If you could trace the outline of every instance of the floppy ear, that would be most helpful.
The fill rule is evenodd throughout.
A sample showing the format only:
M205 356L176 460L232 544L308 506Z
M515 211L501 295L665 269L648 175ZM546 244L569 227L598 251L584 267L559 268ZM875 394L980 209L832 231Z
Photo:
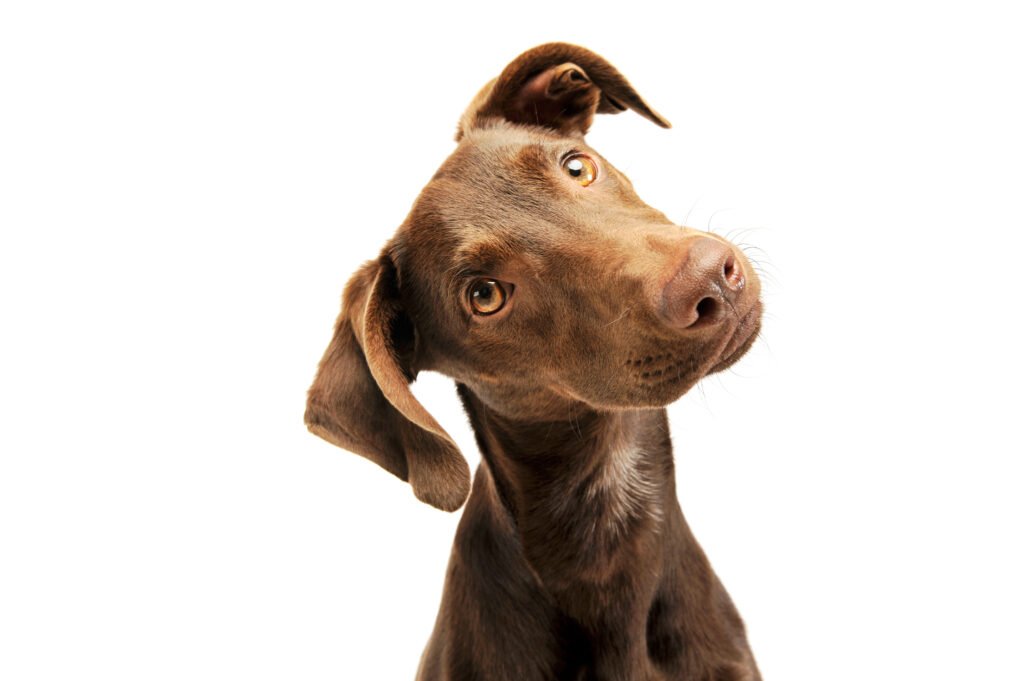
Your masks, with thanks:
M453 511L462 505L469 493L470 476L468 466L450 437L412 394L408 384L415 378L410 361L415 345L415 329L400 303L396 268L385 253L378 260L367 263L347 284L332 340L321 360L316 377L308 393L305 421L310 431L331 443L366 457L411 485L417 498L442 510Z
M629 108L662 127L670 127L669 123L646 104L622 75L602 57L582 47L564 43L548 43L525 52L508 65L498 78L491 82L478 94L460 122L456 140L460 139L464 132L490 119L498 118L517 123L543 126L567 134L586 134L596 113L618 113Z

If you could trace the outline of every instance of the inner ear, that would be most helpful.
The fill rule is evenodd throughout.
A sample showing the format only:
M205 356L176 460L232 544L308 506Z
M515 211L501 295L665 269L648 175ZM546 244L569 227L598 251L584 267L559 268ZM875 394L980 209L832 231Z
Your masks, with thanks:
M416 375L414 368L417 337L413 321L403 309L396 312L387 322L389 335L395 355L399 361L399 365L408 381L413 381Z
M601 98L601 93L581 67L569 62L545 70L529 78L517 94L508 100L502 112L505 118L513 122L550 127L563 133L580 132L589 129Z

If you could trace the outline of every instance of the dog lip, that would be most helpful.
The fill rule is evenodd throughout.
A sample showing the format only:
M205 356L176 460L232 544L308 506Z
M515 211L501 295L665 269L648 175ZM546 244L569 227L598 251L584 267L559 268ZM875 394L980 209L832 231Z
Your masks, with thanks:
M760 327L760 318L762 310L762 302L758 299L739 320L731 336L723 348L716 362L712 367L712 371L716 371L730 365L736 360L748 349Z

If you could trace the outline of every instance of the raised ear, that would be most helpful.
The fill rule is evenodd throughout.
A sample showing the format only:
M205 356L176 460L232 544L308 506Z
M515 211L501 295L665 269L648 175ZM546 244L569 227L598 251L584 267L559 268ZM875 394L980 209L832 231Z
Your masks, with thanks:
M305 421L310 431L331 443L366 457L411 485L417 498L442 510L454 511L463 504L469 492L470 478L468 466L451 438L413 395L408 384L415 378L410 360L415 344L415 329L400 303L395 266L386 254L364 266L347 284L332 340L321 360L316 377L308 393Z
M508 65L498 78L487 85L477 96L461 119L456 139L460 139L464 132L484 123L489 119L503 119L516 123L542 126L567 134L586 134L596 113L618 113L629 108L660 126L668 128L671 124L646 104L622 75L602 57L582 47L564 43L548 43L525 52Z

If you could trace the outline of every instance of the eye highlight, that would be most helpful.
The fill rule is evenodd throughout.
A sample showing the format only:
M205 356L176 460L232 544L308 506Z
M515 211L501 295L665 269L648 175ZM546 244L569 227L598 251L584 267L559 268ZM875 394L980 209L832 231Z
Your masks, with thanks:
M584 187L588 186L596 180L597 176L597 165L595 161L588 156L581 154L574 154L563 160L561 165L563 172L580 185Z
M496 313L504 307L508 299L509 292L499 281L484 278L475 280L470 286L468 290L469 303L474 314L481 316L488 316Z

